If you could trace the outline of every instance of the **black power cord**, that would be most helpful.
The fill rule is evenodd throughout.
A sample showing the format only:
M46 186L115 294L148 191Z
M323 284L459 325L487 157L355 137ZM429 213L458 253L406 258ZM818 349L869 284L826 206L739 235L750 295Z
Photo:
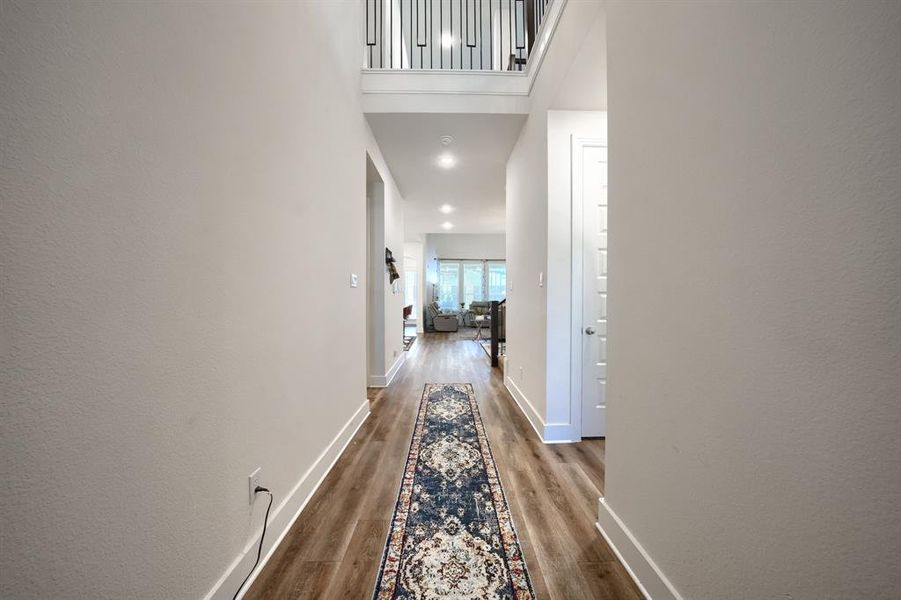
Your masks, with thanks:
M268 518L273 501L273 495L270 490L261 486L257 486L254 491L255 494L262 493L269 493L269 503L267 507L264 519L264 525L258 549L258 553L254 564L250 571L240 585L233 596L233 600L236 600L239 594L256 568L259 564L268 523Z

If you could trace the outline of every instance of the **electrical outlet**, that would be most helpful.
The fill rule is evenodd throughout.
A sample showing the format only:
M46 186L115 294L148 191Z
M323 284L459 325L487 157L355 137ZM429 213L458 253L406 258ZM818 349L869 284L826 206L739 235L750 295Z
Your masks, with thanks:
M519 367L520 380L521 382L524 378L524 370L522 366Z
M357 288L358 286L358 275L354 273L351 273L350 278L350 287L353 288Z
M262 485L261 480L261 467L257 467L248 477L249 493L249 501L252 505L256 497L256 493L255 491L257 487Z

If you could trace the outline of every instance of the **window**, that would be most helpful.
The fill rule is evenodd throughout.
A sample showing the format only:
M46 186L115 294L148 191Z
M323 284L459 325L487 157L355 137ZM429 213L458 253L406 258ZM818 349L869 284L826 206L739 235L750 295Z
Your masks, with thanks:
M459 309L459 299L461 266L459 262L439 261L439 304L442 309Z
M484 266L482 261L474 262L463 262L463 296L462 300L467 308L473 301L484 300Z
M497 261L492 261L487 263L488 296L488 300L503 300L506 296L506 267L505 262Z
M441 308L451 310L459 310L461 302L466 309L473 301L502 300L506 297L506 266L504 261L472 260L439 260L439 266L438 297Z

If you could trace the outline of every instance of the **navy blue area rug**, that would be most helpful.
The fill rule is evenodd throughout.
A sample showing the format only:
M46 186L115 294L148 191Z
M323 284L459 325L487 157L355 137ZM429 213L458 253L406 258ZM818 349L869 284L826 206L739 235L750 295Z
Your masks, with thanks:
M502 489L471 384L427 384L423 392L401 486L373 597L377 600L451 598L459 600L494 599L533 599L534 594L508 505Z

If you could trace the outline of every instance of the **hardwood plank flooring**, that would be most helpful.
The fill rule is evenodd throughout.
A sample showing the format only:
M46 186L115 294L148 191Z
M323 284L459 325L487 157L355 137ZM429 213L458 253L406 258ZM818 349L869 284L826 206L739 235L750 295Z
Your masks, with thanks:
M275 598L302 599L367 599L371 597L410 442L416 412L425 383L457 382L473 384L494 457L511 508L537 597L557 600L602 599L638 599L642 596L595 527L598 497L603 493L604 463L604 440L587 440L577 444L543 445L503 385L501 371L490 367L486 354L472 339L473 331L465 329L455 334L420 334L390 388L369 390L372 412L245 596L250 600Z

